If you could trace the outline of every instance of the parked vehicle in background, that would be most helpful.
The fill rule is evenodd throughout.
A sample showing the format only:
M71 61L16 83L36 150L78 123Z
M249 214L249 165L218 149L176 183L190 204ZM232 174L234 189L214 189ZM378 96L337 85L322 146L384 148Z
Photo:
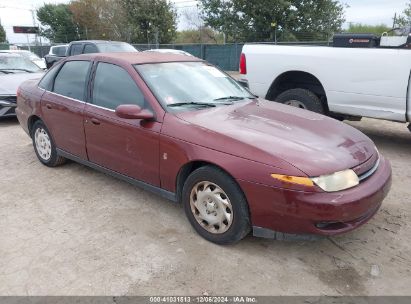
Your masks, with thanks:
M288 237L287 233L333 235L353 230L371 219L378 210L391 185L391 170L389 162L378 152L373 142L366 136L350 126L325 116L256 98L225 73L197 58L171 54L140 53L112 54L71 56L47 73L41 81L27 81L20 86L16 111L21 126L32 138L35 152L40 162L51 167L61 165L68 158L154 192L166 198L183 204L188 219L196 231L207 240L220 244L232 243L241 240L252 229L255 236L278 238Z
M17 89L21 83L29 79L39 79L44 75L44 71L27 58L20 55L19 54L0 52L0 117L4 117L15 116L15 113Z
M244 46L240 61L240 70L242 80L246 82L253 93L266 99L271 100L339 118L358 119L366 117L402 122L411 122L411 93L410 89L411 53L409 49L379 48L360 48L303 46L286 46L249 44Z
M163 53L176 54L188 56L194 57L193 55L187 52L181 50L171 49L150 49L143 52L150 52Z
M51 47L48 54L44 57L46 64L46 66L48 69L52 67L54 64L55 63L65 57L67 52L68 44L64 45L60 45L52 46Z
M49 68L57 62L66 57L71 56L90 53L106 53L129 52L139 52L133 46L127 43L123 42L114 41L96 40L85 40L83 41L74 41L68 44L66 51L64 55L58 56L50 57L50 59L46 59L48 68Z
M0 50L0 52L5 53L12 53L20 55L28 59L38 66L41 69L46 69L46 65L45 60L41 58L34 53L27 50Z

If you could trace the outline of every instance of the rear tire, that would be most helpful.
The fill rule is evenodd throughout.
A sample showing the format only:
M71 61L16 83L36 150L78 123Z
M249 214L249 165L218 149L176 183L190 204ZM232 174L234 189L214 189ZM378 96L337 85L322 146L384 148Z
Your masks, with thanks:
M182 193L182 201L186 215L190 223L197 232L199 234L208 241L218 244L230 244L238 242L246 236L250 231L250 218L246 199L241 189L235 181L225 172L213 166L204 166L191 173L185 182Z
M61 165L65 163L66 159L63 157L58 155L55 144L47 128L44 123L40 119L34 123L31 131L31 135L35 152L40 162L45 165L49 167L56 167Z
M291 89L284 92L279 95L276 99L276 101L281 103L286 104L304 109L318 113L323 114L326 112L322 103L318 96L312 92L306 89L296 88L298 89Z

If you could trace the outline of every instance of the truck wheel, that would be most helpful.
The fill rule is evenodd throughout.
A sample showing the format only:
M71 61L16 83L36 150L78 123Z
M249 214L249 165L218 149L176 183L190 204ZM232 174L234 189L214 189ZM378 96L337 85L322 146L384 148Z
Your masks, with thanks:
M276 101L284 104L312 111L321 114L325 114L325 110L323 105L320 99L312 92L306 89L302 89L298 88L299 89L291 89L284 92L277 97Z
M218 244L230 244L238 242L246 236L250 230L250 218L247 201L242 191L235 181L227 174L220 169L210 166L205 166L194 171L187 179L184 185L182 193L182 201L188 220L197 232L199 234L208 241Z

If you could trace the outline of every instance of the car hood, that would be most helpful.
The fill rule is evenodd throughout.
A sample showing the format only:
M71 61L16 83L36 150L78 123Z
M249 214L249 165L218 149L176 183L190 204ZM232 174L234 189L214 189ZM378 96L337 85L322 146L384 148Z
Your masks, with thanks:
M21 83L22 83L27 80L33 79L37 79L41 78L44 74L44 72L29 73L23 72L22 73L18 72L17 73L11 74L6 74L0 73L0 95L16 95L17 90Z
M36 64L39 68L44 69L46 69L46 64L44 59L38 59L31 61Z
M256 100L229 106L221 106L211 109L176 113L177 117L202 130L204 136L199 135L191 136L185 133L181 134L182 139L217 150L270 165L286 162L312 177L331 173L355 167L365 162L377 152L374 144L367 136L352 127L331 118L301 109L263 100Z

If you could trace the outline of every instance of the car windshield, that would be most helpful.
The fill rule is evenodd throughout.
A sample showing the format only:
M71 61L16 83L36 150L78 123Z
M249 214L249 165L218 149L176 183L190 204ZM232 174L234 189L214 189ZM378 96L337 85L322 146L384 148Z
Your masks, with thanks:
M28 59L22 56L18 55L1 55L0 53L0 71L7 72L23 71L24 72L37 72L40 70L38 66L33 63Z
M28 59L32 61L36 61L41 60L40 57L33 53L28 51L23 51L18 53L19 54Z
M202 62L172 62L170 63L144 64L135 66L150 88L163 105L170 108L203 108L208 105L214 105L228 104L255 97L251 94L233 79L225 74L215 67Z
M97 44L97 46L100 52L137 52L137 50L131 45L127 43L99 43L101 44Z

